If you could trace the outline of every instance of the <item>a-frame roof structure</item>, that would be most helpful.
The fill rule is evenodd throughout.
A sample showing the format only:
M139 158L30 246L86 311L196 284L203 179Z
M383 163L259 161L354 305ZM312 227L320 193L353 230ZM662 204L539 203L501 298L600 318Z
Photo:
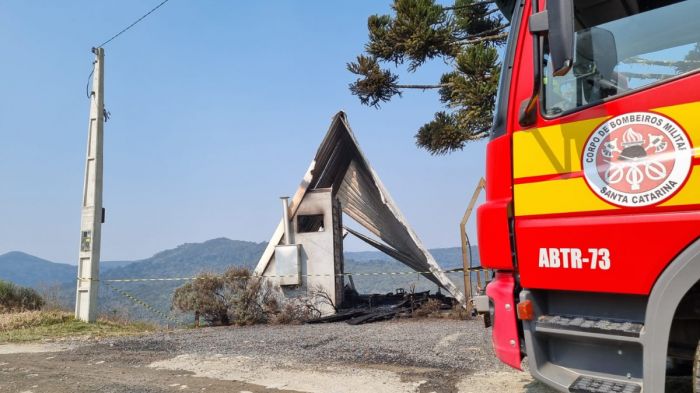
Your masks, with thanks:
M290 203L290 216L294 216L306 193L311 190L331 187L334 196L340 200L342 211L374 235L376 239L348 228L351 233L361 239L418 272L422 272L425 277L447 291L460 302L464 302L464 296L443 271L412 229L376 173L363 154L355 137L351 130L344 112L339 112L334 116L330 127ZM255 275L265 275L267 267L274 254L275 246L281 244L284 233L283 223L281 219L255 270Z

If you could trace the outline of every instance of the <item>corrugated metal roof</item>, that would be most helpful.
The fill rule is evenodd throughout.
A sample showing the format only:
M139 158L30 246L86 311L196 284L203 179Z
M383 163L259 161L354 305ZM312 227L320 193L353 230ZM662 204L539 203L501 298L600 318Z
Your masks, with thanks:
M390 255L414 270L422 272L433 272L424 274L427 278L447 291L460 302L464 302L464 297L451 280L443 273L435 260L422 243L405 218L362 152L343 112L335 115L328 131L290 204L290 214L294 215L307 190L322 188L332 188L335 197L341 201L342 211L386 244L383 248L376 240L365 236L364 240L383 251L394 250ZM274 247L282 242L283 226L281 220L254 272L262 276L274 252Z

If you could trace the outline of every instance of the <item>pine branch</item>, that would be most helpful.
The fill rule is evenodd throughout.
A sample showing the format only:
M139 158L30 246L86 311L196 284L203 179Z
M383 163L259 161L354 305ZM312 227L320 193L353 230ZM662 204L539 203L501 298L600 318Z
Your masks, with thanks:
M467 5L459 6L443 7L444 10L452 11L453 10L465 9L473 7L495 3L496 0L483 0Z
M498 8L494 8L489 11L485 12L481 17L485 18L496 13L500 12L500 9Z
M476 38L469 40L461 41L460 44L468 44L466 45L487 41L493 41L505 38L508 36L508 32L503 32L498 34L494 35Z
M395 85L396 88L403 89L419 89L423 90L432 89L437 89L452 86L449 82L444 84L428 85L413 84L403 85L399 84Z
M456 38L460 41L464 41L471 42L471 40L478 38L484 37L486 35L493 35L493 33L496 33L501 32L506 29L511 25L509 24L505 24L498 27L478 33L474 34L464 37L458 37ZM506 35L507 37L507 32Z
M500 10L499 8L495 8L483 14L483 17L486 17L498 12L500 12Z

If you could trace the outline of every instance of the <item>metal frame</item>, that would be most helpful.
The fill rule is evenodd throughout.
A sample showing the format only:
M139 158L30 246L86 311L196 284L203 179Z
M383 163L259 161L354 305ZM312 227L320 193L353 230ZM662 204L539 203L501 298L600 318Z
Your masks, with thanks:
M464 214L460 223L460 233L462 254L465 292L465 305L468 311L470 311L472 307L471 301L473 295L471 279L471 273L472 261L470 255L470 242L466 230L466 226L478 199L479 195L485 190L486 180L482 177L479 181L473 193L469 204ZM483 289L481 286L481 271L477 271L477 292L481 292Z
M347 121L345 113L339 112L334 116L328 131L317 151L289 206L290 217L295 217L307 194L315 190L327 188L332 190L333 196L340 201L343 213L377 237L383 244L401 252L399 260L407 266L421 273L429 280L447 291L460 303L464 303L464 295L454 284L420 240L398 207L363 153ZM258 262L254 274L262 276L270 273L268 269L274 259L274 247L281 243L284 232L283 223L280 221L265 251Z

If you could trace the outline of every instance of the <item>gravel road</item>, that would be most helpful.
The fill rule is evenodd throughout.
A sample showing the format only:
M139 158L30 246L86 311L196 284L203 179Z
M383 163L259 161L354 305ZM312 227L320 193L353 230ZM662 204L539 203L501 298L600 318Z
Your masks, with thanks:
M488 332L479 321L461 321L426 319L413 319L352 326L342 323L319 325L230 327L162 332L126 338L52 343L46 345L47 350L59 352L41 353L34 344L28 352L19 347L0 346L0 392L72 392L76 391L131 392L201 391L214 392L379 392L453 393L505 392L552 393L549 389L531 379L529 374L514 371L500 364L492 353Z

